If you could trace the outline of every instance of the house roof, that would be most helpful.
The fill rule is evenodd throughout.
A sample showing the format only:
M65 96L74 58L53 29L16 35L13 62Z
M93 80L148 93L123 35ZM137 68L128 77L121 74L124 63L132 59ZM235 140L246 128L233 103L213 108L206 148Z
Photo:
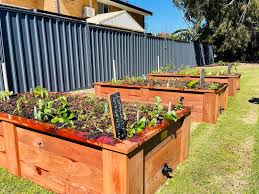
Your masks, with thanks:
M152 12L147 10L131 4L121 0L99 0L97 1L105 4L112 5L116 7L118 7L125 10L137 13L141 15L147 16L150 15L154 14Z
M99 14L93 17L87 19L87 22L90 23L112 27L117 28L125 29L133 31L142 32L144 32L144 29L133 19L131 15L126 12L128 11L123 10L122 11L112 12L103 14Z

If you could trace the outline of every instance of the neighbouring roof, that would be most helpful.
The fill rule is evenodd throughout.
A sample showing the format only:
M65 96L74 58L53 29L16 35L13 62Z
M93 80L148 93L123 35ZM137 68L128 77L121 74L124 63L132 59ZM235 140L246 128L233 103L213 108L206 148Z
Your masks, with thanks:
M142 8L136 6L131 4L124 1L118 0L98 0L98 2L110 5L121 8L122 9L136 13L138 13L138 14L146 16L154 14L152 12Z
M133 31L144 32L145 30L141 27L139 23L133 19L131 15L126 12L128 11L123 10L122 11L112 12L103 14L99 14L93 17L87 19L87 22L90 23L112 27L117 28L125 29Z

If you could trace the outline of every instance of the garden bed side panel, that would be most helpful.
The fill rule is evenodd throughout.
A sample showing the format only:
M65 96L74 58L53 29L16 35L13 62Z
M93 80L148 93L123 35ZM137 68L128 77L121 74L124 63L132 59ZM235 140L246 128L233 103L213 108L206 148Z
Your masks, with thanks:
M154 103L154 99L156 96L160 96L164 104L168 104L170 101L173 105L177 102L180 97L184 97L184 105L191 107L192 111L191 117L193 122L203 122L216 123L221 104L219 104L219 99L222 94L226 103L226 98L223 94L225 94L226 89L224 90L218 95L215 93L208 93L208 95L205 93L189 92L177 91L162 89L135 88L111 87L107 85L95 85L95 92L96 96L103 97L107 97L107 95L116 92L120 92L122 100L127 101L136 101L148 103ZM225 110L227 108L224 106Z
M220 77L205 77L205 82L210 82L225 83L229 85L228 94L230 96L235 96L240 88L240 78L239 76L233 77L222 77L218 76ZM161 76L157 75L148 75L148 79L155 80L193 80L198 81L200 80L199 76L178 75L177 76L171 75L165 75Z
M190 135L190 115L183 120L183 119L177 124L181 124L180 129L182 129L178 131L173 135L168 137L161 143L148 152L144 157L145 161L145 194L153 194L161 185L167 178L161 174L161 170L164 163L168 164L174 171L178 165L184 161L188 157L189 153ZM182 148L180 149L174 149L176 148ZM160 135L163 136L163 134Z
M17 176L21 176L31 180L36 183L42 186L52 190L58 193L103 193L102 156L101 151L53 137L26 129L17 127L11 123L2 121L2 123L4 134L4 139L6 150L6 158L7 164L5 167L9 172ZM12 131L13 133L7 133L7 131Z

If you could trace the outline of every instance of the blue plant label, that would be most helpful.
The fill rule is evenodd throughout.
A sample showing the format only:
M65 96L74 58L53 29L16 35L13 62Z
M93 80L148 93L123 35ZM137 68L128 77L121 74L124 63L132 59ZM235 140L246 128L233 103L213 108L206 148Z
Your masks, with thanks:
M127 132L126 131L126 127L124 117L123 110L120 93L119 92L117 93L110 94L108 98L110 107L110 111L112 123L114 133L114 137L122 140L123 139L127 138L126 137Z

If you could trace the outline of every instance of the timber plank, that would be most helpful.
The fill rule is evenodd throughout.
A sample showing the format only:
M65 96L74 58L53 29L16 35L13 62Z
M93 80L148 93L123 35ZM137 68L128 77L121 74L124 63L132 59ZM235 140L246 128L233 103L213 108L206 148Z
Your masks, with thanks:
M6 122L2 122L3 133L4 135L4 140L6 155L6 163L8 167L9 172L17 176L20 176L20 170L19 155L17 138L16 127L11 123Z
M102 170L102 154L100 150L95 149L77 144L53 137L52 137L35 132L26 130L22 128L17 128L17 135L19 142L21 142L32 147L41 149L61 156L70 158L77 161L90 165L99 169Z
M98 192L102 192L102 172L100 169L93 167L89 165L88 166L84 164L55 154L41 149L32 147L21 142L19 143L20 160L29 165L32 166L38 167L55 175L61 177L70 181L70 183L81 185L83 187L98 191Z
M4 140L3 136L0 136L0 152L5 152L5 149Z
M0 167L3 168L7 169L6 156L6 154L1 152L0 153Z

